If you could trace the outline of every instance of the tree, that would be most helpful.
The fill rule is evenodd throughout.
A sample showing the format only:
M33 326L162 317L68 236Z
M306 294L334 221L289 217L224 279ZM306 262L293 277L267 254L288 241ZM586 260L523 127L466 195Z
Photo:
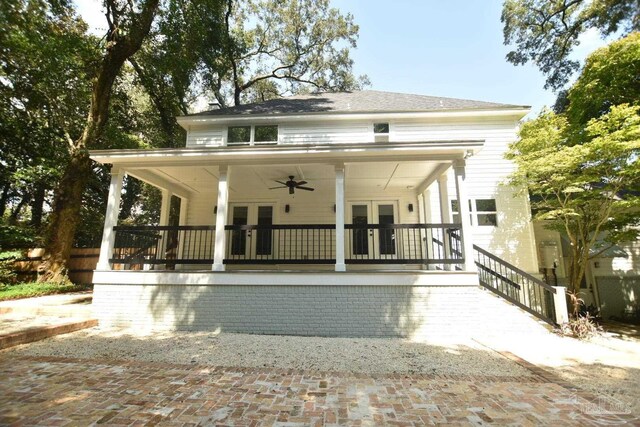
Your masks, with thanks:
M547 78L544 88L550 88L556 91L565 86L571 75L579 69L580 63L569 56L575 46L579 44L579 36L587 30L593 28L599 31L602 36L609 36L622 31L623 35L640 29L640 0L505 0L501 16L505 45L515 45L515 49L507 53L507 60L515 65L522 65L532 61L540 69Z
M69 161L62 175L56 191L46 246L46 257L41 265L39 281L66 281L67 263L72 248L76 230L79 221L83 194L92 171L91 161L87 151L97 144L105 129L107 122L112 89L121 68L127 59L139 50L150 29L158 8L159 0L143 0L136 6L133 1L115 0L105 0L106 14L109 28L105 39L103 55L96 68L93 80L89 110L85 124L79 137L73 139L70 134L66 133L69 152Z
M356 47L358 28L350 14L342 15L337 9L329 7L329 0L252 0L238 1L228 0L225 18L226 38L223 57L218 63L218 71L205 75L205 82L222 106L226 106L230 97L236 105L257 100L263 100L311 89L332 91L357 89L369 84L366 75L356 78L352 72L353 61L350 57L350 48Z

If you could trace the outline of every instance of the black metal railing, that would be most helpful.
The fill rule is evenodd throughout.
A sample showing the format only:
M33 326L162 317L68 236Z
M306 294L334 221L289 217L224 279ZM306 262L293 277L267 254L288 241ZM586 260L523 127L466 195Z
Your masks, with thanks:
M460 265L464 264L461 228L460 224L345 224L346 241L345 246L345 262L351 264L391 264Z
M483 249L474 244L475 261L478 271L480 285L502 297L535 316L551 324L556 324L555 308L553 296L557 291L542 281Z
M114 264L123 264L128 269L143 269L145 265L152 265L165 264L169 269L174 268L176 264L211 264L213 260L213 254L215 231L215 226L115 226L114 230L115 234L115 244L110 262Z
M231 264L326 264L335 263L335 224L305 224L303 225L229 225L225 227L227 244L224 263Z

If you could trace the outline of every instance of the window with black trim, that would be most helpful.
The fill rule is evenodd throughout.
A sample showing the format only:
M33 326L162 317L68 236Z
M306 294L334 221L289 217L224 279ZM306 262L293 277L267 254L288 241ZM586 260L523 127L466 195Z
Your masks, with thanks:
M238 144L236 145L245 144L249 144L251 141L251 126L228 126L227 144Z
M458 200L454 199L455 200L451 200L451 213L452 219L454 224L460 224L461 222L460 212L459 211ZM469 209L471 212L472 208L471 200L469 200ZM472 214L470 214L470 220L473 225L473 223Z

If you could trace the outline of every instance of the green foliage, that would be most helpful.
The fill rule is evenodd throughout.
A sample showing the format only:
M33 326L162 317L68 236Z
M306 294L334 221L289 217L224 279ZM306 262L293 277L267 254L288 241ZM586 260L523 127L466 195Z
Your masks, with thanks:
M26 226L4 225L0 225L0 250L6 250L18 248L24 248L35 247L40 243L34 229Z
M226 61L221 62L218 73L210 76L210 84L221 105L228 104L227 97L233 97L235 105L278 97L287 94L316 90L332 91L357 89L370 84L366 76L355 77L352 72L353 61L350 57L350 49L356 47L358 28L350 14L342 15L339 10L330 7L329 0L296 0L284 2L277 0L247 0L240 2L229 2L227 36L223 54Z
M22 252L18 251L5 251L0 253L0 284L7 284L14 283L17 277L17 275L13 267L14 261L22 257Z
M604 37L622 31L624 35L640 29L640 6L638 0L504 0L501 21L503 22L504 44L516 46L507 55L507 60L515 65L522 65L532 61L547 77L545 87L557 90L565 86L571 75L580 68L579 62L569 58L573 48L578 45L578 37L587 30L592 28L597 29Z
M77 292L89 289L89 287L85 285L77 285L69 283L62 284L56 283L35 283L5 284L0 281L0 301L17 299L34 297L46 295L59 294L73 292Z
M596 51L590 55L585 64L584 68L576 82L567 93L568 106L565 113L573 127L583 128L590 119L598 117L603 114L607 113L612 106L626 103L636 105L640 102L640 31L626 37Z

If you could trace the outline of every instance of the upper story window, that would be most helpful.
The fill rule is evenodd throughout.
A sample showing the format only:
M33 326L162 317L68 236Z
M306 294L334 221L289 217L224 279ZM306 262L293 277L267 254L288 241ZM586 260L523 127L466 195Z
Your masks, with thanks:
M374 123L373 127L374 129L374 134L389 134L389 123Z
M229 126L228 129L227 143L231 145L234 144L249 144L251 140L251 126Z
M374 123L373 125L374 137L374 141L384 143L389 141L389 123Z
M278 125L261 125L259 126L255 126L255 131L254 140L256 144L269 143L278 143Z
M229 126L227 130L227 145L242 145L265 144L273 144L278 142L278 125L257 125L255 126Z

